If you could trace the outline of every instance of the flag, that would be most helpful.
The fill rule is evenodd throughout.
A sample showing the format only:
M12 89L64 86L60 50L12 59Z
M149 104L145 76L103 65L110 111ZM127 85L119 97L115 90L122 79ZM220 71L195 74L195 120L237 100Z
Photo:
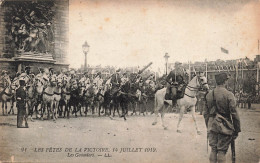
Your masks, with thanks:
M226 48L221 47L221 52L228 54L229 53L228 50L224 49Z
M245 59L243 59L245 66L248 67L248 65Z

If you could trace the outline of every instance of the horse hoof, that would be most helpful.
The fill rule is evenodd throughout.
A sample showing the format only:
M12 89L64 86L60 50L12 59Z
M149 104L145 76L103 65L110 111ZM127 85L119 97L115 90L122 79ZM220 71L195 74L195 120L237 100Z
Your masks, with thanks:
M166 127L164 127L164 130L168 130L168 128Z
M34 122L33 118L31 118L31 122Z
M152 125L156 125L157 123L158 122L153 122Z
M43 117L41 117L42 122L43 121Z
M197 134L200 135L203 133L201 131L197 131Z
M182 131L178 129L177 132L178 133L182 133Z

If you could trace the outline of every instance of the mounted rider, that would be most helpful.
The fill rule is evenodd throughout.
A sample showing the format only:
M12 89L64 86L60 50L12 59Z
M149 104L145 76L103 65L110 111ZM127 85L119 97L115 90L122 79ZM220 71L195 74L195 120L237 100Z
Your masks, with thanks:
M95 77L93 81L93 84L96 88L97 86L98 91L100 91L101 87L102 89L103 79L101 77L101 72L98 72Z
M175 69L171 71L167 77L166 78L167 86L166 84L166 89L165 100L172 100L173 104L173 106L176 106L177 100L178 99L182 98L184 94L186 84L184 78L184 72L182 67L182 63L178 62L176 62L175 65Z
M83 75L83 76L79 81L79 82L81 85L81 87L86 87L84 88L88 89L91 83L87 72L86 71Z
M25 72L21 73L22 74L18 77L20 78L24 78L26 87L29 86L29 83L31 79L30 75L31 77L31 67L30 66L26 66L25 68Z
M121 69L117 69L119 70L116 70L116 73L112 75L111 79L112 89L112 95L113 95L118 92L119 88L120 88L121 80L120 75Z

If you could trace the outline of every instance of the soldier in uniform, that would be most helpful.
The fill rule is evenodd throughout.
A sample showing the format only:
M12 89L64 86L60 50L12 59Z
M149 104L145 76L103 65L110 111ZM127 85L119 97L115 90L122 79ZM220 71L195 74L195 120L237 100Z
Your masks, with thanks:
M25 81L23 77L22 76L19 80L20 87L18 88L16 93L17 107L18 111L17 118L17 128L28 128L27 120L26 105L26 99L25 101L26 97L25 86ZM22 125L24 119L25 121L25 127L23 126Z
M180 90L183 85L185 85L185 82L183 76L183 69L181 67L181 63L177 62L176 64L175 62L175 69L171 71L167 77L166 78L166 83L167 81L166 88L167 86L165 98L167 100L172 100L173 104L173 106L175 106L177 102L178 94L177 94L179 89Z
M204 116L207 128L209 141L209 145L211 146L211 151L209 159L211 163L217 163L215 162L221 163L226 161L226 153L232 140L236 138L241 131L240 126L240 121L238 113L236 109L236 100L233 93L229 91L225 88L227 84L228 79L228 75L226 73L222 73L215 75L217 86L213 91L209 92L206 96L207 107L205 109ZM230 124L233 129L233 133L227 132L222 128L217 127L216 117L217 118L221 116L225 124L222 123L223 127L226 124Z

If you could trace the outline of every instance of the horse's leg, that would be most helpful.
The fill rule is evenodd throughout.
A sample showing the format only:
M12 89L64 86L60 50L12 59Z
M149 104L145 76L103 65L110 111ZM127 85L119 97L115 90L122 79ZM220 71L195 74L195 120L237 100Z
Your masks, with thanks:
M5 106L6 116L7 114L7 101L5 101Z
M8 114L10 114L12 109L12 96L10 100L10 106L11 104L10 109L10 111L9 109Z
M122 116L120 116L124 118L124 120L126 120L125 113L126 115L126 103L124 101L122 104Z
M45 102L42 102L41 107L41 120L43 120L43 118L45 111Z
M58 101L55 101L53 107L53 109L55 116L56 121L58 118Z
M180 123L183 117L184 112L185 110L185 106L182 106L180 107L179 118L177 126L177 132L180 133L181 133L180 127ZM194 109L195 109L195 108L194 107Z
M171 105L164 105L162 111L161 110L161 114L162 128L163 126L164 130L167 130L167 127L164 122L164 117L165 113L168 109L170 106ZM166 109L166 107L167 107L167 108Z
M75 114L75 117L77 117L77 112L78 112L77 108L77 104L74 104L73 106Z
M99 102L98 103L98 116L100 116L101 106Z
M82 116L82 108L83 108L81 103L79 103L78 108L80 112L80 116Z
M36 118L37 120L38 112L38 101L36 101L34 108L36 112Z
M32 117L33 113L33 107L32 102L30 99L27 104L28 104L28 116L30 116L30 120L33 122L34 121Z
M47 115L49 121L50 118L50 107L48 101L46 105L47 111Z
M2 102L2 114L5 115L4 112L4 99Z
M157 110L155 110L154 114L155 112L155 118L153 123L152 124L152 125L156 125L157 123L157 119L159 115L158 116L159 111Z
M52 117L54 122L56 119L55 114L55 110L53 109L55 109L54 105L54 101L51 101L50 104L50 110L52 113Z
M120 117L121 116L119 110L119 103L118 103L116 108L117 110L118 116ZM120 107L121 107L121 106L120 105ZM123 114L123 113L122 112L122 114Z
M10 112L12 111L13 116L14 114L14 107L13 109L14 103L14 98L13 96L10 102L11 105Z
M191 109L192 116L194 121L197 132L198 136L199 134L200 136L201 132L198 127L195 114L195 106L192 106Z

